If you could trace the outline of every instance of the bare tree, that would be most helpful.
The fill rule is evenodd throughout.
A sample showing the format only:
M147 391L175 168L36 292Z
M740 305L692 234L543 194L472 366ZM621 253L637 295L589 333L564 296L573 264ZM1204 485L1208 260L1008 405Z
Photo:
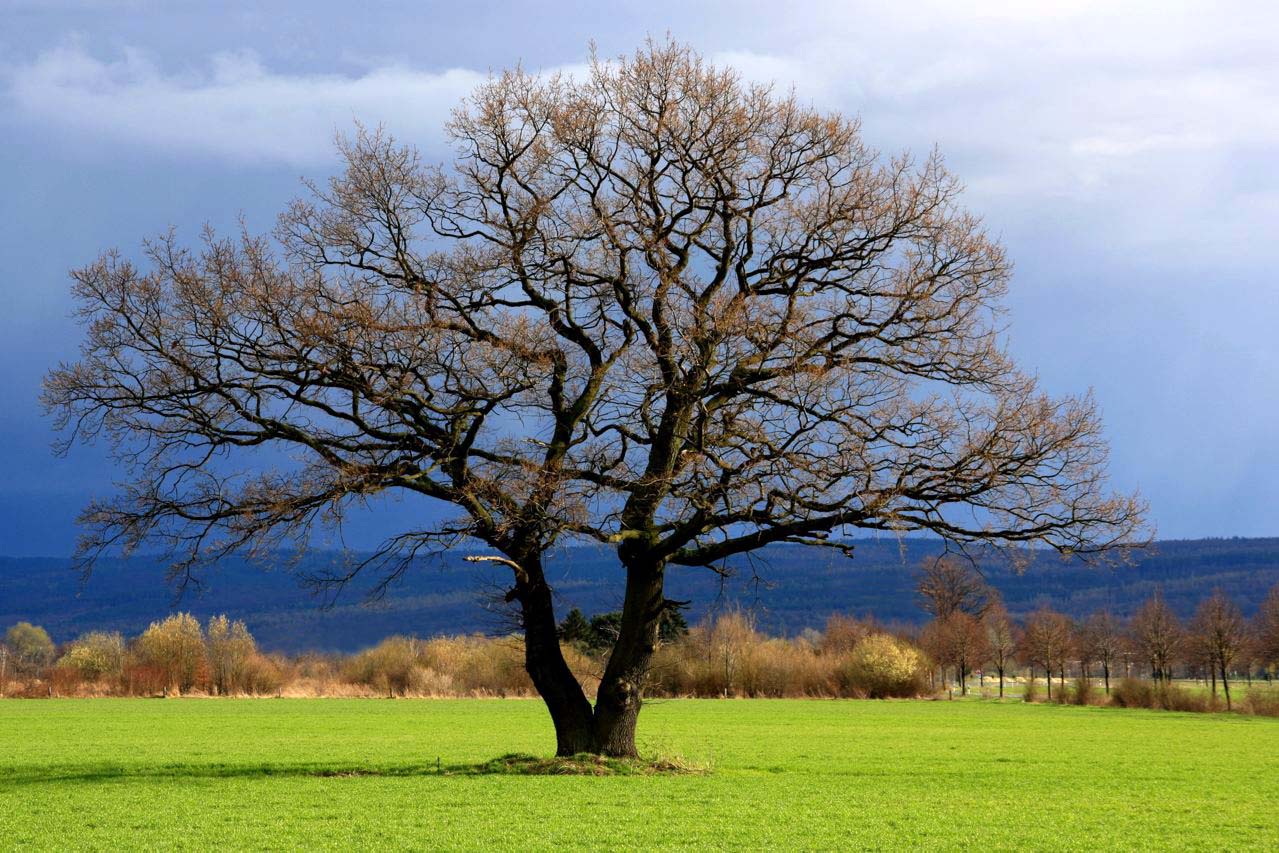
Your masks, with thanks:
M1091 398L1050 399L1010 362L998 339L1008 267L1002 250L958 204L959 185L937 157L884 159L864 145L856 122L742 82L678 44L650 44L630 57L595 64L579 81L507 72L486 82L456 111L448 129L459 155L450 168L426 167L415 151L373 132L341 145L347 171L286 211L277 234L284 258L267 239L209 240L194 254L167 237L151 245L147 272L111 253L74 276L88 335L81 360L49 375L45 399L73 441L106 433L134 476L121 498L89 507L84 555L160 540L182 553L179 574L230 551L306 541L310 530L374 493L404 489L454 506L456 520L396 537L354 568L398 576L416 555L468 540L494 549L513 574L509 595L525 631L526 665L556 724L558 751L632 755L642 685L665 610L664 575L670 564L724 569L726 559L779 541L840 545L845 530L930 531L955 544L1044 545L1066 553L1099 554L1141 535L1142 503L1106 492L1100 424ZM626 574L621 624L592 708L563 659L542 558L550 546L574 538L613 544ZM256 448L286 447L300 462L267 470Z
M1081 659L1101 664L1105 691L1109 695L1110 686L1109 681L1113 665L1123 657L1127 646L1121 624L1108 610L1091 615L1080 627L1077 643Z
M1218 589L1211 597L1201 603L1192 622L1191 631L1195 641L1205 652L1208 665L1220 675L1228 711L1232 708L1229 680L1229 671L1247 644L1247 625L1238 607Z
M982 618L986 631L990 662L995 666L999 681L999 697L1004 698L1005 678L1006 674L1013 665L1016 659L1017 648L1015 628L1002 602L998 601L988 608Z
M991 602L993 592L982 576L970 563L947 555L938 558L925 560L921 568L917 589L925 610L939 620L945 620L958 611L980 619Z
M1150 666L1153 679L1167 684L1172 678L1172 668L1184 648L1184 631L1180 622L1165 602L1159 590L1144 603L1131 620L1130 626L1133 642Z
M986 631L981 622L968 613L957 611L946 618L934 621L924 630L924 646L943 667L948 666L953 668L961 689L961 695L967 695L967 676L988 659L990 650Z
M1062 674L1061 683L1064 689L1064 673L1065 663L1071 651L1071 624L1069 617L1045 607L1037 611L1028 618L1020 645L1023 656L1032 668L1037 664L1043 667L1046 675L1048 699L1052 698L1052 677L1054 670Z
M1253 619L1252 630L1256 651L1256 656L1263 667L1268 668L1279 666L1279 584L1276 584L1269 592Z
M250 661L257 651L256 643L244 622L239 620L231 621L224 615L209 618L206 629L207 645L207 655L213 687L219 695L228 695L245 689L246 675Z

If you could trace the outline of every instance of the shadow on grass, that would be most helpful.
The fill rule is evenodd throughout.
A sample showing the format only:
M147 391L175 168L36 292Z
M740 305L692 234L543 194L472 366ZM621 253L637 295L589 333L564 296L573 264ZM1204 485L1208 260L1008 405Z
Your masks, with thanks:
M389 764L376 766L304 763L282 763L231 765L205 764L136 765L60 765L38 768L0 769L0 787L55 784L74 782L90 783L123 780L298 778L419 777L468 777L502 775L529 776L618 776L701 775L709 772L708 768L678 759L619 759L583 754L567 758L550 758L519 754L510 754L478 763L443 764L439 759L432 763Z

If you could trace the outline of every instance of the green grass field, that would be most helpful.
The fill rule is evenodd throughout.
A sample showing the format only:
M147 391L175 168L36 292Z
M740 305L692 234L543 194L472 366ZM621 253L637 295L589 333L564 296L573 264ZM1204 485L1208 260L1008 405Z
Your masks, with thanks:
M987 702L747 701L684 700L650 703L642 716L641 748L711 765L709 775L580 777L446 772L514 751L549 755L554 745L540 703L515 700L106 700L0 701L0 848L437 847L526 849L559 846L619 849L666 847L900 848L904 847L1274 849L1279 842L1279 719Z

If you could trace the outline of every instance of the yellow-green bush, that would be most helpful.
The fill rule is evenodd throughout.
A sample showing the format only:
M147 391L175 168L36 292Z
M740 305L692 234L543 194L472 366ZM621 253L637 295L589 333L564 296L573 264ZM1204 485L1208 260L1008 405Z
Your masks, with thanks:
M862 695L869 698L910 697L923 693L926 676L926 663L920 651L888 634L871 634L859 641L844 658L838 670L839 682L848 695Z
M58 662L58 666L69 668L77 672L80 677L86 680L95 681L118 678L123 669L126 656L126 647L124 639L120 633L95 631L86 633L75 640Z
M153 623L137 640L137 652L143 663L162 673L165 689L185 693L193 689L203 676L207 676L207 664L204 637L198 619L187 613L180 613Z

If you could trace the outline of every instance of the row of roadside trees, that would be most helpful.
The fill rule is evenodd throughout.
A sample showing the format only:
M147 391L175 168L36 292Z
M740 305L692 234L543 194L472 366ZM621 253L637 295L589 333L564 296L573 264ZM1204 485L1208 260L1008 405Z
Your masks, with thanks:
M1076 620L1045 605L1020 621L1011 617L997 594L972 567L955 560L942 559L923 567L918 588L924 608L934 617L920 634L920 644L937 664L943 679L949 674L965 694L972 674L997 678L1002 697L1007 676L1022 669L1045 675L1048 697L1052 698L1054 676L1062 690L1069 675L1087 682L1099 677L1107 694L1113 677L1148 677L1158 684L1167 685L1178 675L1208 682L1215 697L1219 681L1229 709L1231 679L1273 678L1279 663L1279 584L1272 588L1252 619L1246 619L1237 604L1219 590L1200 603L1190 621L1180 619L1157 590L1126 620L1104 609Z

